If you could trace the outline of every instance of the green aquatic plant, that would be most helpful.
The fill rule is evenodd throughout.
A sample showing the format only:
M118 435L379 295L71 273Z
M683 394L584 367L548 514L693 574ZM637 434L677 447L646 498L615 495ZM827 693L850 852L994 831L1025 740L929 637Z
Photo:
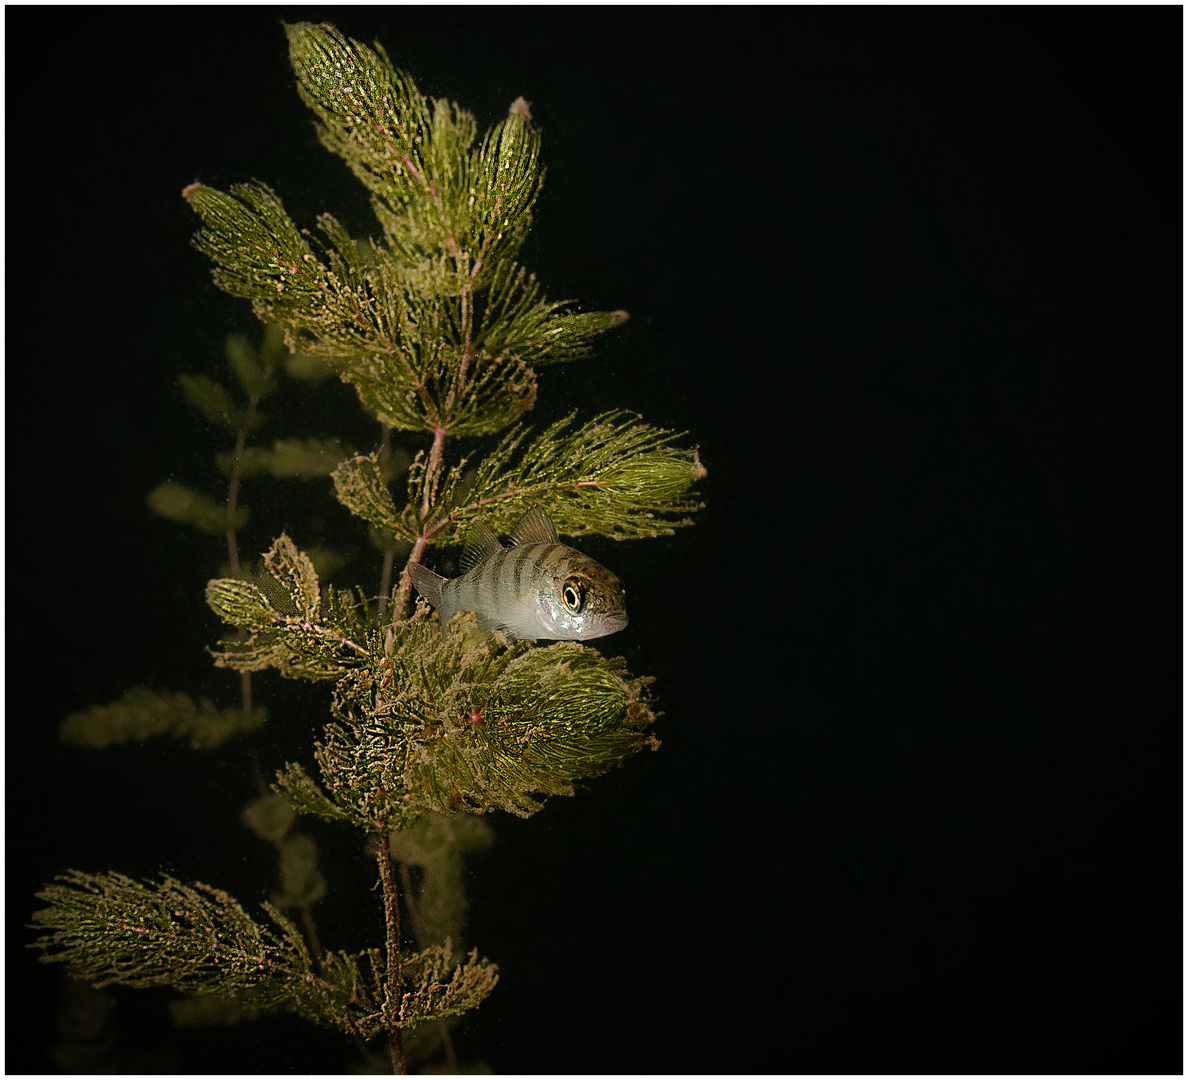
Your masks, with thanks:
M669 534L699 506L691 488L705 473L696 452L629 412L565 418L534 432L523 420L537 399L536 368L588 356L593 338L624 323L626 312L585 312L546 298L535 277L517 262L541 188L540 137L523 98L479 140L475 117L452 102L428 99L385 56L323 25L286 26L299 93L316 116L319 137L368 188L381 235L360 241L327 213L315 233L294 223L271 187L249 182L222 192L195 182L182 193L203 222L194 245L213 260L216 285L250 303L268 330L259 348L237 337L227 346L238 394L206 376L186 376L181 387L192 404L236 439L220 462L229 482L225 503L170 481L149 496L154 511L228 539L228 567L206 587L206 602L230 628L213 661L241 675L240 710L144 688L67 720L62 737L93 747L168 733L202 747L249 735L270 721L252 701L251 673L272 669L289 678L331 684L331 716L312 753L316 768L290 761L243 811L243 822L278 852L279 887L258 917L221 889L167 875L153 880L71 871L41 891L37 948L96 985L163 986L223 1004L202 1013L252 1015L280 1007L363 1040L385 1036L395 1072L405 1071L407 1038L448 1046L448 1019L480 1004L498 980L494 963L456 950L466 911L460 860L491 842L480 816L499 809L524 817L657 742L648 678L630 675L623 662L575 641L536 644L480 631L473 613L454 618L444 630L425 602L413 604L408 570L432 549L462 544L477 523L505 533L531 506L543 506L562 535L637 539ZM333 551L304 551L285 533L275 539L259 567L241 564L236 536L246 519L239 486L251 476L324 478L385 553L378 595L325 582L343 562ZM351 953L321 948L311 911L327 889L312 839L292 830L298 813L354 826L374 852L383 893L385 945ZM329 373L349 384L381 430L378 449L360 454L327 439L278 439L271 448L248 445L264 402L283 376L308 379ZM426 441L402 466L391 432ZM401 925L401 893L413 930Z

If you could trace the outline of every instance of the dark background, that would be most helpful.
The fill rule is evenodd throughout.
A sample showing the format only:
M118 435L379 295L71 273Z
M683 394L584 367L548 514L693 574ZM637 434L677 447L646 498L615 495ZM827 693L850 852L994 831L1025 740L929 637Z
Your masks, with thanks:
M213 487L219 438L184 406L176 375L217 369L225 334L255 326L245 303L218 292L189 240L197 221L179 195L185 184L266 180L303 225L331 209L357 234L371 230L366 202L346 169L320 147L292 84L280 20L329 20L364 42L379 39L427 93L455 98L489 125L522 93L543 131L548 178L525 257L552 295L633 314L593 361L543 375L538 419L617 406L690 434L709 470L700 524L669 539L596 548L629 582L632 626L605 646L657 678L663 746L526 821L496 817L497 846L472 863L470 941L502 966L500 987L456 1032L459 1057L504 1072L1181 1072L1181 10L1172 8L790 9L7 9L7 1072L52 1071L62 976L25 950L34 889L68 866L149 876L160 868L227 887L249 905L272 888L270 854L234 820L255 784L238 747L203 756L171 743L88 752L56 743L59 719L141 683L236 702L236 686L202 652L219 630L200 598L221 547L150 516L144 495L164 478ZM357 1061L348 1041L285 1019L197 1033L169 1029L165 993L118 992L111 1061L122 1071L344 1072ZM381 939L372 864L346 829L315 831L339 897L318 918L328 947L357 949ZM324 690L259 679L275 721L254 742L267 769L307 750L323 716ZM303 522L256 503L247 549ZM344 389L329 387L324 408L363 424ZM293 401L294 416L318 418L318 398Z

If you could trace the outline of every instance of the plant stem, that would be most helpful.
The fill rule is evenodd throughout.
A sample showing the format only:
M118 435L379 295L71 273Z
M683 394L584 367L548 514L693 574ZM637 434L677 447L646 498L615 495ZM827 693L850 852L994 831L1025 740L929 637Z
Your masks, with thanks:
M434 439L427 464L425 484L420 512L422 521L428 513L433 501L438 474L442 465L444 444L447 433L447 428L438 423L435 428Z
M399 896L392 869L390 838L389 832L385 829L382 834L378 859L380 874L384 892L384 903L387 938L387 981L385 1007L385 1021L389 1038L394 1074L402 1075L406 1073L406 1067L399 1023L400 1002L401 998Z
M259 396L252 396L249 401L247 413L248 418L239 429L234 450L228 493L226 535L230 568L233 576L238 576L240 572L236 530L234 520L237 504L241 465L250 419L254 416L259 400ZM252 694L251 673L244 670L241 674L241 703L245 728L250 727L252 712ZM272 369L269 365L265 370L265 379L270 374Z
M410 592L410 578L408 572L408 567L419 562L426 546L426 541L424 537L418 537L402 572L399 586L393 606L392 615L393 625L403 619Z
M322 959L324 955L309 904L300 905L299 911L311 955L313 958L315 971L320 975L324 972Z
M388 602L391 589L391 576L394 563L395 549L394 545L390 545L385 549L382 567L377 613L378 621L382 624L386 616Z
M385 619L391 590L391 577L395 553L394 542L385 549L377 607L378 622L382 625ZM382 467L386 467L391 455L391 427L386 424L381 424L382 431L379 452L379 458Z
M237 505L240 465L246 441L247 426L246 424L238 431L236 444L234 449L227 504L227 523L226 536L231 574L237 576L240 570L235 527L233 523ZM253 411L257 399L253 398L249 404L249 416Z
M250 728L253 707L252 700L252 690L251 673L244 670L241 674L241 705L245 729Z
M435 487L443 462L443 450L448 429L439 424L435 428L434 438L426 469L425 489L420 508L421 528L425 528L424 522L432 505ZM410 580L408 574L408 567L419 562L427 542L426 536L419 536L416 540L401 575L400 583L391 614L393 625L403 619L410 591Z

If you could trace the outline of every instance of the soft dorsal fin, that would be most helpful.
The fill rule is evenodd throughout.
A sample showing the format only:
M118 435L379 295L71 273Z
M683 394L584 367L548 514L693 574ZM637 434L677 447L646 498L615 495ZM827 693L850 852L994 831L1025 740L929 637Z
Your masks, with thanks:
M477 523L469 530L460 562L460 571L464 574L490 554L490 552L504 549L493 532L485 524Z
M558 535L553 523L544 509L537 504L525 512L517 523L508 539L509 544L514 546L523 544L540 543L558 543Z

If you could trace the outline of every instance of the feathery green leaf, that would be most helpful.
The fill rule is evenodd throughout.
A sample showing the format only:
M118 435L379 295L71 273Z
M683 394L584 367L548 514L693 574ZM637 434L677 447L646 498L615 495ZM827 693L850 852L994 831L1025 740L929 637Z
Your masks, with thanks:
M242 708L220 710L208 698L200 698L197 703L187 694L158 692L139 686L130 690L119 700L108 705L96 706L68 715L60 724L59 737L66 744L99 748L167 735L187 740L193 749L213 749L233 738L253 732L265 723L268 711L258 705L246 718Z
M337 466L349 453L337 439L277 439L271 449L263 447L247 447L238 455L238 466L235 453L230 451L216 454L216 460L221 470L230 477L237 468L238 475L244 478L261 475L268 475L278 478L315 479L331 475Z
M321 802L328 801L357 825L368 830L408 828L428 812L506 810L527 817L541 808L541 796L573 793L575 781L601 774L646 746L659 746L646 730L655 717L648 704L647 680L628 676L622 661L569 641L538 649L525 641L504 649L496 636L477 632L473 614L452 621L443 639L437 620L422 606L416 615L395 625L389 653L377 649L371 663L345 672L334 688L334 722L315 752L328 792L325 796L299 768L291 765L276 789L298 808L329 816Z
M681 434L652 427L627 412L608 412L573 429L574 414L546 428L512 461L528 433L522 426L513 430L473 469L465 460L450 470L425 532L437 544L463 543L469 524L480 520L498 534L508 533L527 508L538 503L545 507L560 534L571 536L597 534L623 539L669 535L678 527L693 524L689 518L668 516L692 513L702 505L687 495L694 483L706 474L696 452L671 445ZM425 470L414 467L409 471L409 507L403 516L409 528L416 529L419 523L413 511L425 494Z
M236 410L226 389L216 381L204 375L184 375L178 376L178 381L187 399L211 421L234 428Z
M311 560L283 534L265 556L265 567L288 600L277 605L258 585L237 579L214 579L207 584L207 604L225 621L247 632L246 640L227 639L222 642L226 650L212 653L217 666L249 671L275 668L287 677L313 679L336 679L349 670L364 664L379 646L377 631L364 625L356 611L356 600L332 587L326 590L324 606L318 577Z
M234 515L229 515L227 507L177 482L166 481L156 487L147 497L149 508L158 515L177 522L193 526L208 534L217 535L225 533L229 528L240 529L246 524L249 516L248 508L243 506L237 507Z
M167 876L156 882L140 882L119 873L88 874L72 869L36 895L49 906L34 913L35 926L45 931L30 947L42 950L42 961L66 963L75 976L90 979L97 988L117 984L140 988L168 986L186 994L241 994L251 1009L285 1005L312 1021L367 1039L382 1030L383 967L378 950L326 953L317 968L296 927L273 904L262 904L273 925L258 924L228 893L202 883L185 884ZM465 962L457 963L448 944L411 954L404 963L400 1023L405 1026L453 1015L479 1004L498 980L495 967L472 952Z

